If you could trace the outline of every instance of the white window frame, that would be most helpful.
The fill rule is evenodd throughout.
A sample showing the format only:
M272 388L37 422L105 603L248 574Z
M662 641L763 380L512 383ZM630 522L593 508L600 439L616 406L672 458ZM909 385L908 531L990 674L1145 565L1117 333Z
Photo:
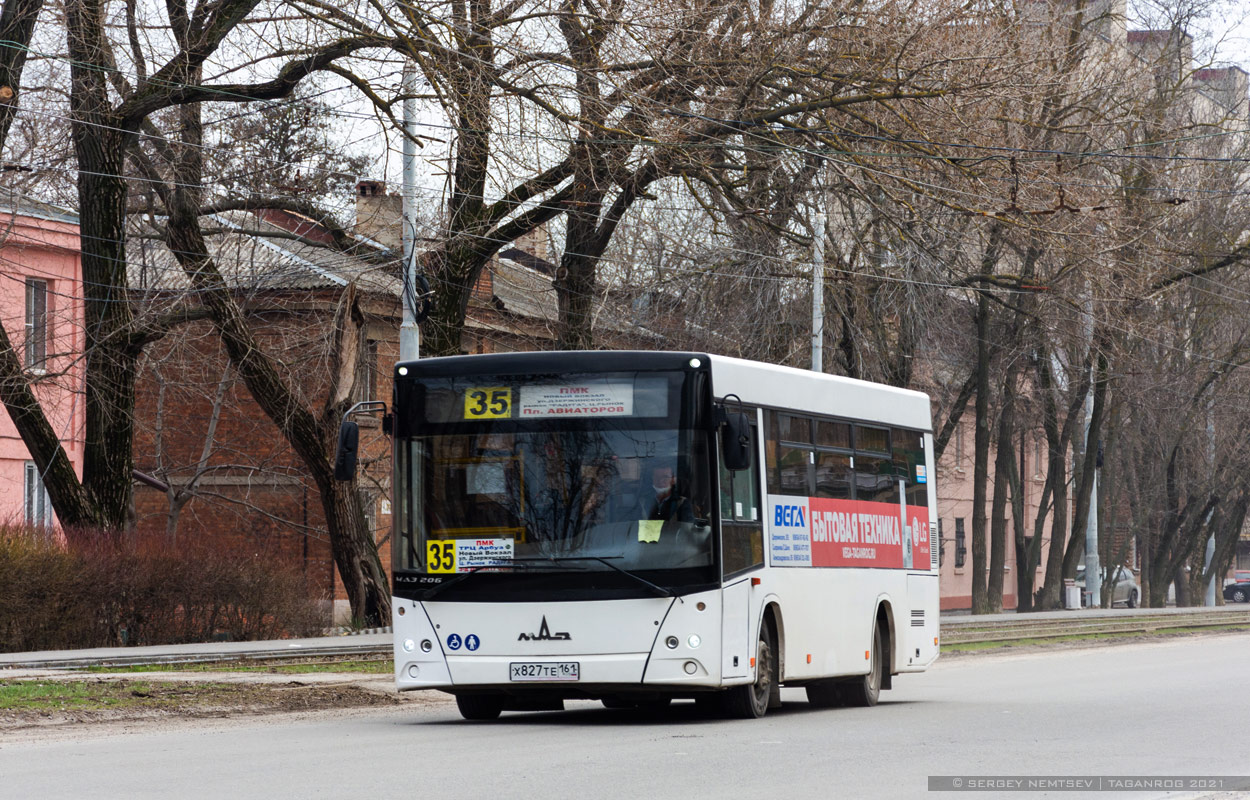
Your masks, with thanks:
M25 523L31 527L45 527L53 525L53 514L50 498L36 464L32 461L26 461L24 468L24 501L23 506Z
M25 366L33 371L43 372L47 359L49 332L49 290L47 281L32 277L25 280L25 341L24 346Z

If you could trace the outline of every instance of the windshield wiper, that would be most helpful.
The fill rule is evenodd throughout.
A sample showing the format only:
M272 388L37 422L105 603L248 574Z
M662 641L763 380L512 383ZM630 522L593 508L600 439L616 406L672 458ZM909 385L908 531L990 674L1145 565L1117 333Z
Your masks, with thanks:
M608 558L595 556L546 556L540 557L514 559L514 561L521 562L547 561L557 563L573 561L596 561L648 587L662 596L675 597L679 596L675 590L662 587L636 574L610 562Z
M471 568L437 585L426 590L422 596L422 600L430 600L445 589L458 584L482 570L491 570L505 568L530 568L529 564L517 564L513 562L491 565L485 565Z

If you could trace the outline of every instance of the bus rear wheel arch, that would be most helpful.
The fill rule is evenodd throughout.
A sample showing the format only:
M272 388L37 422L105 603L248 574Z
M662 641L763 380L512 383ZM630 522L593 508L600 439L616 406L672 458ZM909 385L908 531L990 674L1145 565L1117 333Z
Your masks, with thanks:
M890 667L890 658L888 622L883 615L878 617L873 629L873 636L871 641L868 673L845 682L840 687L842 697L846 705L856 707L871 707L877 704L882 689L886 688Z
M873 627L873 633L869 650L869 670L866 675L845 679L828 679L808 684L805 688L809 704L814 708L859 707L869 707L877 705L881 690L890 688L891 641L890 626L884 606L879 612Z

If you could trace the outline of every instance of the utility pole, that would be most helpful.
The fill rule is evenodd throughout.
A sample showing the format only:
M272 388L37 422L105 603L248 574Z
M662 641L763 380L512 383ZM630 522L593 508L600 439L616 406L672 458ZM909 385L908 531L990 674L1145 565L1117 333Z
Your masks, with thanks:
M825 242L827 218L825 209L823 187L819 195L819 204L814 227L813 248L812 322L812 337L811 341L812 353L812 371L823 372L823 286L825 251Z
M1101 571L1098 536L1098 485L1099 469L1096 459L1093 466L1092 488L1086 529L1085 586L1087 608L1097 608L1101 602ZM1091 380L1084 404L1085 453L1089 452L1090 447L1098 448L1098 442L1090 440L1090 432L1094 401L1094 384ZM1086 340L1092 352L1094 324L1093 318L1094 306L1092 286L1088 286L1088 305L1086 319ZM1090 358L1091 369L1095 369L1096 358Z
M409 361L419 359L420 333L416 320L417 284L415 257L415 202L416 158L415 134L416 128L415 110L416 72L412 61L407 61L403 68L401 90L404 96L402 103L404 135L402 145L402 224L403 317L400 332L400 361Z

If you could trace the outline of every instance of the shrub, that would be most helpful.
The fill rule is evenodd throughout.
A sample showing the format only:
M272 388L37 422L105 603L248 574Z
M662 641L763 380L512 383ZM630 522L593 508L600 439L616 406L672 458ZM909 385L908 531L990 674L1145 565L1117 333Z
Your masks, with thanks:
M248 640L314 635L326 625L324 598L311 591L299 570L275 557L230 555L201 543L170 544L160 537L122 537L77 531L60 538L13 526L0 528L0 652L196 642L219 639Z

